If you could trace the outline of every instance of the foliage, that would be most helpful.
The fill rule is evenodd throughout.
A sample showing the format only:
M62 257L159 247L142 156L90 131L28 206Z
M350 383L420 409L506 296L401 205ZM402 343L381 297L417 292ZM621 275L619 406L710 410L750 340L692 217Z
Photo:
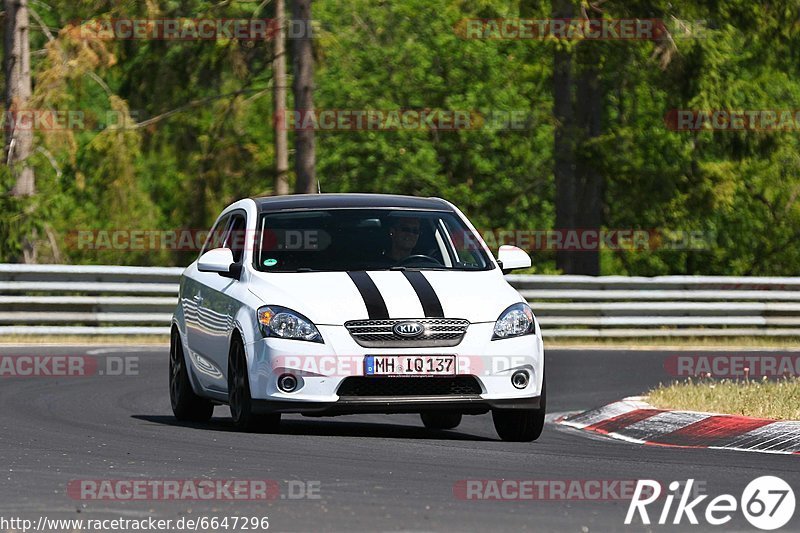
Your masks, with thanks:
M797 132L684 132L667 129L664 117L670 109L794 109L800 99L798 5L789 0L760 4L742 0L643 0L575 5L594 18L663 18L673 30L672 41L581 41L464 39L455 29L464 18L549 17L550 1L448 0L316 0L313 15L318 22L315 106L319 109L360 110L464 110L484 115L519 112L531 119L523 129L323 131L317 133L318 174L323 192L369 191L442 196L459 205L481 230L546 230L554 227L552 67L555 46L566 46L579 67L598 60L603 101L602 133L583 154L602 171L605 180L604 207L606 228L703 232L711 246L704 250L604 251L603 274L673 274L792 275L800 265L800 247L792 246L800 233L800 143ZM23 206L5 194L0 214L0 260L18 256L22 234L40 238L40 259L88 263L185 264L193 254L169 250L90 250L75 245L74 234L82 230L146 230L206 229L222 207L243 196L270 194L273 178L271 86L272 44L268 41L107 40L86 37L91 27L81 21L127 17L270 18L270 2L49 0L30 3L53 35L32 26L34 108L82 112L81 127L37 131L34 157L38 195ZM534 272L553 272L553 252L533 251ZM702 34L681 32L679 21L704 21ZM10 177L3 175L2 186L9 191Z

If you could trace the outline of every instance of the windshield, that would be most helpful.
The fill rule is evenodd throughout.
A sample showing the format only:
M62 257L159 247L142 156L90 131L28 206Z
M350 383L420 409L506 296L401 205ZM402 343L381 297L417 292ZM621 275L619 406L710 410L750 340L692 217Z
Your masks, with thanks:
M488 270L494 266L471 230L455 215L449 212L381 209L330 209L293 211L262 214L256 239L255 268L266 272L341 271L401 269L428 270Z

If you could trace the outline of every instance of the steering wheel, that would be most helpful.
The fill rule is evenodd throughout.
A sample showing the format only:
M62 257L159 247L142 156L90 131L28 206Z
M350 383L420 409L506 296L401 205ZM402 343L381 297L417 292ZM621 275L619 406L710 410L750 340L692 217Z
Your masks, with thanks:
M435 258L428 255L420 254L416 254L407 257L403 259L398 263L403 266L409 263L420 262L424 262L434 264L438 266L445 266Z

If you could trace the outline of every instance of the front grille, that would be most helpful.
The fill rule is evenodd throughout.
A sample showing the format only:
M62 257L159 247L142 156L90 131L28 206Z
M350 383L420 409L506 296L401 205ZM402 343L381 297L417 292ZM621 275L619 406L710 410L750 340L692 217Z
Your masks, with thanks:
M469 321L462 319L394 319L392 320L361 320L345 322L345 326L353 338L361 347L450 347L458 345L461 341L469 325ZM424 330L423 334L418 337L408 338L397 335L393 330L396 324L408 321L417 322L423 326Z
M349 377L344 379L337 392L340 397L384 397L393 396L397 397L408 396L456 396L477 395L481 393L481 387L476 378L472 376L458 376L456 377Z

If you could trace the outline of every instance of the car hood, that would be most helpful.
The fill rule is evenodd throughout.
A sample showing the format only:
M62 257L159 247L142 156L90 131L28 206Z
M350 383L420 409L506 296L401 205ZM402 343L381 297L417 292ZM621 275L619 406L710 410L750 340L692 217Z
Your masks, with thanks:
M345 272L270 273L253 272L249 289L266 304L278 305L290 308L304 315L317 325L342 325L346 321L376 318L375 309L381 307L379 300L383 300L389 319L414 319L426 317L425 309L437 309L436 301L440 304L444 317L466 319L472 322L494 322L502 311L514 303L524 301L518 292L506 282L498 270L487 271L424 271L418 272L374 271L349 274ZM372 283L377 291L370 289Z

